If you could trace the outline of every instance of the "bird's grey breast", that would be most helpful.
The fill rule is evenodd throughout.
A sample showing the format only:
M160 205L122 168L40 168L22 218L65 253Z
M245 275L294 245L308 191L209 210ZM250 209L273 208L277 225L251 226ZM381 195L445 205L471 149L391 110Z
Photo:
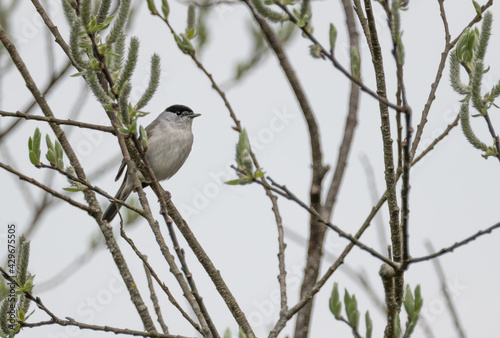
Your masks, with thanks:
M167 123L158 123L152 128L151 133L148 133L148 148L147 153L148 159L157 179L161 181L172 177L180 168L186 160L191 150L193 142L193 135L190 126L173 126Z

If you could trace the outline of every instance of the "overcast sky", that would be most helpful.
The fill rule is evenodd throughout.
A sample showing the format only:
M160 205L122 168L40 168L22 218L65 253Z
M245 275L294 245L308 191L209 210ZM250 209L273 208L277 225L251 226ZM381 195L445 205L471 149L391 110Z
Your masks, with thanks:
M234 146L238 138L223 102L190 58L180 52L166 26L157 18L151 17L142 1L129 32L141 39L140 61L133 79L133 98L138 98L148 79L150 54L161 54L163 71L159 90L145 110L152 112L140 122L145 126L170 104L184 104L203 115L194 121L195 142L190 157L176 176L163 184L229 286L259 337L266 335L279 316L277 234L269 200L260 186L228 186L221 183L236 176L229 166L234 162ZM412 257L427 255L426 240L439 250L500 221L500 167L497 159L484 160L457 128L412 170L410 206L410 248ZM307 202L310 178L310 152L306 125L290 88L274 56L270 55L240 83L226 88L228 97L243 126L247 128L254 149L265 172ZM62 318L68 316L80 321L141 330L142 325L107 250L99 250L87 263L56 286L37 294L48 308ZM500 233L493 233L441 258L449 289L468 337L490 337L498 331ZM370 162L379 194L385 188L378 102L362 93L357 131L332 221L350 234L358 230L374 204L362 158ZM325 161L334 167L347 109L349 81L327 62L309 57L309 42L297 34L286 49L318 118ZM406 57L405 76L408 98L414 113L413 122L418 124L445 42L437 1L411 1L409 10L401 15ZM47 212L32 235L30 271L36 275L35 283L44 284L88 249L99 228L85 212L58 203ZM200 59L218 83L227 84L234 74L235 64L251 55L250 14L244 4L215 8L209 18L210 40ZM328 308L328 298L334 282L356 294L361 314L369 309L374 322L374 337L382 336L385 316L354 277L342 269L330 279L316 298L310 337L350 337L349 327L334 319ZM44 88L50 73L47 31L29 1L21 3L13 15L11 35L39 87ZM108 168L91 182L113 194L120 185L113 180L120 163L118 144L113 137L87 130L65 127L83 166L91 174L108 162ZM289 305L297 301L304 264L309 215L295 204L279 198L285 229ZM424 299L423 315L436 337L457 337L432 262L413 265L404 277L413 288L420 283ZM19 235L28 229L32 210L45 194L3 170L0 175L1 234L6 234L6 223L15 222ZM69 77L73 70L46 97L57 118L70 118L81 105L80 121L110 125L92 94L82 95L86 88L81 78ZM36 127L55 137L44 123L25 121L14 133L1 141L0 161L44 182L49 172L32 167L28 159L27 141ZM343 12L339 1L314 1L313 6L314 35L327 46L330 21L340 30L335 52L340 62L348 68L348 46ZM455 119L461 97L449 87L447 66L421 142L423 149ZM200 291L221 334L229 326L235 335L238 327L186 243L182 243ZM186 304L161 255L147 224L142 220L127 231L186 308ZM10 111L23 110L32 99L18 72L13 68L1 75L0 110ZM375 293L382 299L383 290L378 271L382 262L356 248L345 261L351 271L365 275ZM394 102L395 76L386 21L381 7L373 2L384 52L389 98ZM465 27L475 14L471 1L445 1L452 39ZM24 330L18 337L108 337L112 335L55 326ZM486 63L492 67L485 77L485 88L500 80L500 26L494 22ZM161 294L164 315L171 333L195 336L195 332ZM142 264L122 239L118 240L144 298L150 306ZM348 243L331 232L326 237L323 272ZM49 14L67 40L69 34L59 1L48 0ZM361 37L362 76L365 83L375 89L369 51ZM186 6L171 2L171 22L178 32L185 28ZM375 222L362 238L363 242L384 253ZM483 120L473 119L474 128L483 139L490 140ZM52 48L58 70L67 60L56 44ZM50 185L59 192L68 185L64 178L56 176ZM387 208L384 204L380 217L388 240ZM38 309L29 321L47 320L47 316ZM497 108L491 110L494 125L500 130ZM292 333L295 320L291 320L280 336ZM10 118L0 118L0 130L14 121ZM148 191L156 216L158 211L153 193ZM492 6L494 18L500 16L499 4ZM414 337L426 337L418 327ZM72 194L74 199L83 200L82 195ZM331 171L324 182L331 181ZM100 199L103 208L108 201ZM31 113L42 114L38 108Z

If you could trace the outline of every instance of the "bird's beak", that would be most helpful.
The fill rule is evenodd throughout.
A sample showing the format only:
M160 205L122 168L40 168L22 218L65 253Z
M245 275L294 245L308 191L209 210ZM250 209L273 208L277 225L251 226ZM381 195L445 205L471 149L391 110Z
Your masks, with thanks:
M199 116L201 116L201 114L197 113L195 113L191 115L188 116L193 119Z

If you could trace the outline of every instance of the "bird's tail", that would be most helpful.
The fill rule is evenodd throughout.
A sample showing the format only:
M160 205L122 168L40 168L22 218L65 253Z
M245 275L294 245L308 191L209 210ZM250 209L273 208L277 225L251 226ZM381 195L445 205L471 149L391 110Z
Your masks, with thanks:
M129 184L128 180L128 176L125 176L125 178L115 197L115 199L122 200L120 201L125 201L133 190L133 185ZM103 221L107 221L108 223L112 221L118 212L121 207L121 205L116 203L111 203L106 210L103 215L102 218Z

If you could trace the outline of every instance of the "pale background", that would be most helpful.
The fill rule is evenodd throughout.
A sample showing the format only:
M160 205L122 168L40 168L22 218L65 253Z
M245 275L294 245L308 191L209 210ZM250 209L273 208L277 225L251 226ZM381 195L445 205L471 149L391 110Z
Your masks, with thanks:
M147 82L150 55L155 52L161 54L163 74L158 93L146 108L151 114L141 121L146 126L169 104L182 103L203 114L194 124L195 141L190 158L175 177L163 184L236 297L258 336L265 336L279 316L276 228L269 201L259 186L232 187L221 183L235 176L230 168L238 135L230 127L232 123L222 101L189 57L179 51L165 25L149 15L143 1L130 32L141 39L140 63L133 79L138 94ZM424 242L430 239L436 249L445 247L499 221L500 167L495 158L485 161L457 129L412 171L410 231L410 249L413 257L428 254ZM260 162L267 174L288 187L302 199L307 201L310 178L310 153L306 126L295 99L274 56L270 55L256 70L228 92L228 97L242 123L247 129ZM141 330L142 325L108 252L101 249L91 260L64 282L44 292L34 291L56 315L86 322ZM491 337L498 332L500 233L493 233L441 258L459 315L469 337ZM359 122L346 173L332 221L350 234L356 232L373 206L361 157L367 156L375 172L376 184L381 193L384 186L382 150L378 102L363 93L359 114ZM346 116L348 81L326 61L312 59L308 52L309 42L297 35L286 49L318 118L326 163L334 166ZM437 1L410 1L410 10L402 14L406 59L405 76L409 101L413 108L415 126L428 95L444 43L444 36ZM87 250L98 229L93 220L82 211L59 204L44 215L42 223L32 235L30 268L37 284L46 281ZM235 63L250 54L249 11L244 5L215 8L210 18L211 41L200 58L220 84L233 76ZM328 298L334 281L356 294L361 314L369 309L374 322L374 337L381 337L385 323L384 315L369 298L359 283L346 275L341 269L329 281L316 298L310 337L351 337L349 327L333 319L328 307ZM47 82L46 30L31 4L24 1L15 13L12 35L39 88ZM290 306L297 300L304 261L309 215L294 203L279 199L284 222ZM113 194L120 184L112 181L119 165L117 142L111 136L73 128L70 139L87 172L92 172L116 155L112 168L92 182ZM421 284L424 300L423 314L437 337L456 337L432 262L412 265L405 277L412 287ZM40 201L43 193L2 170L0 177L1 232L5 235L7 222L16 222L19 235L27 229L33 204L19 188L27 189L34 201ZM1 142L0 160L41 181L48 172L33 167L28 160L27 141L37 125L45 133L53 134L45 124L27 120L16 132ZM315 36L328 46L328 24L333 21L339 30L336 54L341 63L348 67L347 40L343 12L339 1L315 1L313 5ZM451 122L458 111L460 97L450 89L446 67L421 145L421 150ZM193 255L184 247L199 288L221 334L228 326L236 335L237 325ZM147 225L142 221L127 231L176 295L182 306L186 304L159 251ZM21 110L32 99L18 72L12 69L6 74L1 74L0 109L10 111ZM81 78L67 78L46 97L57 118L68 118L84 85ZM364 272L381 299L384 291L378 273L381 263L365 252L355 248L345 262L352 270ZM453 39L475 14L471 1L445 1ZM109 337L115 335L51 326L24 330L19 337ZM389 51L390 41L382 8L374 2L384 49L389 98L393 101L395 89L394 61ZM491 87L500 77L500 27L495 21L487 57L491 70L485 77ZM164 316L171 333L195 336L195 332L161 294ZM119 240L145 301L150 304L142 264L124 241ZM109 124L104 113L92 95L87 95L80 121ZM361 37L362 71L364 82L374 89L373 73L365 40ZM51 17L66 39L69 35L59 1L48 1ZM185 28L185 5L172 1L170 20L178 32ZM347 242L330 231L324 246L328 256L340 254ZM373 225L361 239L384 253ZM487 130L482 120L472 120L478 132L488 141ZM57 177L51 186L59 191L68 185L63 177ZM44 313L37 310L31 322L49 319ZM59 67L65 59L56 45L54 49ZM492 6L495 19L500 18L500 5ZM497 110L491 112L495 125L500 129ZM280 336L293 332L293 319ZM8 125L14 119L1 118L0 126ZM418 328L413 337L424 337ZM382 214L387 222L385 205ZM151 202L156 200L150 190Z

